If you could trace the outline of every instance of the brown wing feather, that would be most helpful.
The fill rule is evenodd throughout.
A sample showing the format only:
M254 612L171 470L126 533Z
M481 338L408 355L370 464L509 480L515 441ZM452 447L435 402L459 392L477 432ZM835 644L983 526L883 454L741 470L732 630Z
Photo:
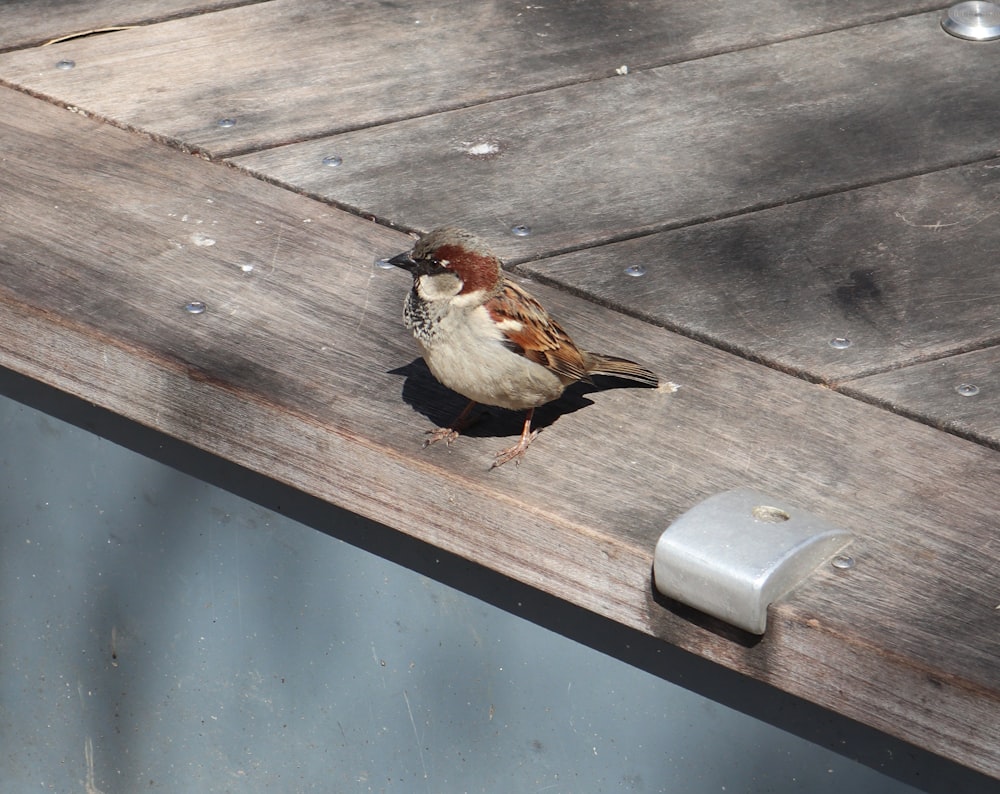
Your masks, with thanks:
M561 327L530 294L514 283L505 279L502 291L486 303L485 307L497 323L513 322L502 329L511 347L529 359L549 368L568 382L580 380L589 380L587 364L584 355Z

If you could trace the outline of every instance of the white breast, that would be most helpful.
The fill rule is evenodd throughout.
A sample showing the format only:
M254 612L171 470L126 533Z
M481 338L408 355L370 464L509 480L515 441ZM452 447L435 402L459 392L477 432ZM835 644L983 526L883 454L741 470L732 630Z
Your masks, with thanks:
M513 409L525 409L541 405L559 397L564 389L562 382L551 370L528 359L504 345L502 332L494 323L483 305L457 307L453 305L433 319L431 333L418 336L424 359L434 376L443 384L466 397L479 403Z

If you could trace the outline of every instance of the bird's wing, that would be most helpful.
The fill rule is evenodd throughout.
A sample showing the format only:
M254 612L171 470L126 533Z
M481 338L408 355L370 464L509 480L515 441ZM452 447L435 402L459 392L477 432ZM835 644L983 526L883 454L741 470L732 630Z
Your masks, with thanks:
M508 347L535 362L547 367L569 382L589 379L584 356L560 325L550 316L537 300L515 283L505 279L501 292L486 303L485 307L504 335Z

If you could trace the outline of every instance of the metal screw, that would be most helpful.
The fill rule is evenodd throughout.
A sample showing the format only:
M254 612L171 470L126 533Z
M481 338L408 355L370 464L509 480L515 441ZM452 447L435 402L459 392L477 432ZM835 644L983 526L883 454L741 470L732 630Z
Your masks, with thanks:
M962 396L967 397L971 397L977 395L980 390L977 385L969 383L962 383L955 388L956 392Z
M205 312L207 308L206 304L201 301L193 300L185 304L184 310L190 314L198 315Z
M1000 6L991 2L982 2L978 0L972 0L968 2L962 2L950 7L941 21L943 29L950 34L959 38L976 41L986 41L1000 38Z
M322 163L325 166L332 167L336 167L341 166L343 162L342 157L335 155L330 155L323 158Z
M68 59L63 59L56 62L55 68L62 70L69 70L74 68L76 64L74 60Z
M221 128L230 128L236 126L236 120L232 118L224 118L217 121L217 126Z
M836 349L846 349L852 346L852 342L849 338L843 337L834 337L829 342L830 346Z
M841 570L848 570L854 567L855 561L853 557L845 554L839 554L832 559L831 564L833 567Z
M624 273L630 276L635 277L639 277L645 275L646 269L643 265L639 264L635 265L630 265L624 269Z
M529 236L531 233L531 229L529 226L522 224L518 224L511 227L511 232L514 236L523 237Z

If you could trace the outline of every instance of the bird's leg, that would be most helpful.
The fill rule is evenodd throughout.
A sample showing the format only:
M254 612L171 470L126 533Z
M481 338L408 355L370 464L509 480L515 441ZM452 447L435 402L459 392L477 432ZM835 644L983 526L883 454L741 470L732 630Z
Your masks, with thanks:
M438 428L427 432L429 438L424 441L423 447L426 447L439 441L444 440L449 447L464 429L469 426L470 422L469 417L473 409L477 403L470 400L462 411L448 427Z
M524 456L527 449L531 442L538 434L540 430L531 431L531 422L533 417L534 407L527 411L523 428L519 441L513 446L498 452L490 468L495 468L515 459L517 465Z

